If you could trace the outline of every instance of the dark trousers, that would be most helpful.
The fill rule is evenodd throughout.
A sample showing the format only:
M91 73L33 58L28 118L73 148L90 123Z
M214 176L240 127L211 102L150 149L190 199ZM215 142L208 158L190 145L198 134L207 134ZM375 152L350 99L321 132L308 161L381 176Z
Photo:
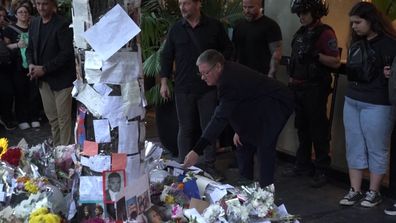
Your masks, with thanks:
M296 156L296 167L307 168L312 167L311 154L312 156L312 144L315 152L315 157L314 166L317 171L326 171L330 164L331 160L329 154L330 145L329 144L330 139L329 128L329 121L327 115L327 103L330 90L331 79L327 79L314 85L310 85L301 87L293 87L296 105L295 112L295 126L298 131L299 145Z
M276 158L276 147L279 135L284 127L292 112L292 108L288 109L275 100L271 105L271 112L266 115L264 125L265 125L264 132L262 134L262 140L256 145L241 139L242 146L237 146L236 152L239 170L241 176L250 180L254 180L254 155L256 154L259 167L259 182L261 187L264 187L274 183L274 177Z
M15 92L12 79L12 73L11 66L1 65L0 66L0 102L1 106L0 113L1 119L5 121L12 121L13 119L12 113L12 109Z
M28 70L29 69L17 68L15 73L13 76L13 80L15 88L15 111L17 120L19 123L26 122L38 121L39 117L39 113L41 105L41 99L36 79L31 82L27 76Z
M185 157L195 144L198 137L196 135L196 129L199 128L203 131L205 129L211 118L217 105L217 90L212 90L203 94L176 93L175 96L176 107L179 127L178 138L179 160L181 162L183 162ZM210 146L204 150L204 155L205 163L210 164L214 164L216 159L215 142L211 142Z

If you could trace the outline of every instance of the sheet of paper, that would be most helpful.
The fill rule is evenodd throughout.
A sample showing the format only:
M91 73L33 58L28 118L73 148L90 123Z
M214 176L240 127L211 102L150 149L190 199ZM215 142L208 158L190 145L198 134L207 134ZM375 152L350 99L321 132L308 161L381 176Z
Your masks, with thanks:
M86 27L92 25L92 18L88 2L90 1L88 0L74 0L72 1L73 5L72 10L73 27L74 39L75 45L79 48L85 49L87 48L87 44L85 40L82 35L85 31Z
M101 72L100 70L90 69L86 69L85 72L85 79L86 79L88 84L100 83L98 82L100 82Z
M77 100L84 104L91 113L97 118L101 116L103 112L102 111L104 103L104 102L101 95L94 90L93 88L86 84L82 83L82 81L78 80L72 83L74 84L73 95L76 99Z
M96 172L101 172L110 170L111 162L110 164L111 158L110 156L98 155L94 155L96 156L89 157L81 156L81 164L84 166L88 167L92 170Z
M136 25L126 12L123 10L121 6L118 4L105 14L96 24L86 31L83 35L86 40L91 46L99 55L103 60L107 60L109 58L130 40L140 32L140 28ZM106 35L102 34L106 33Z
M126 169L127 158L127 154L123 153L112 153L112 162L111 166L112 170L125 169ZM128 169L127 171L129 171Z
M85 140L87 141L84 141L83 150L83 154L89 156L93 156L98 154L98 144L95 142L89 141Z
M227 184L221 184L217 182L215 183L211 183L211 186L215 187L221 190L234 189L234 186Z
M95 137L95 142L100 143L107 143L111 142L111 139L109 125L109 121L106 119L101 119L97 120L93 120L94 131Z
M119 132L118 153L120 153L133 154L138 153L138 140L139 138L138 121L134 121L132 122L120 122L118 128Z
M81 165L85 166L90 167L90 162L89 157L81 156L80 159Z
M130 185L136 179L140 176L141 176L141 171L140 154L132 156L127 156L127 165L126 170L127 185Z
M107 85L103 83L95 83L93 86L93 87L99 94L103 96L107 96L112 92L112 88Z
M182 169L174 168L173 171L173 176L179 177L177 176L182 175L184 174L184 170Z
M136 80L132 81L131 81L121 84L121 91L122 97L124 101L128 102L128 105L141 105L141 94L140 87L141 89L139 82Z
M5 194L6 196L5 192L1 191L0 192L0 202L4 202L5 200L5 196L6 198Z
M93 70L99 70L101 69L103 65L102 60L96 52L92 51L85 51L85 57L84 66L84 70L90 69Z
M93 157L90 157L90 169L96 172L101 172L110 170L111 162L111 157L106 155L97 155Z
M215 203L221 200L227 193L227 191L225 190L221 190L217 188L213 188L215 189L209 194L210 198L210 201L211 199L212 203Z
M197 223L206 223L205 219L203 218L195 208L190 208L192 209L185 209L183 210L184 214L187 218L191 220L194 219L195 219Z
M124 51L120 51L111 56L107 61L103 61L102 71L100 81L101 83L120 84L133 81L137 79L140 75L141 68L142 64L139 61L137 52Z
M110 123L111 128L113 128L118 127L120 123L126 122L128 120L126 114L125 116L125 111L127 104L128 103L124 102L121 96L104 96L103 98L104 102L103 113L103 117L108 119Z
M80 177L79 196L80 202L85 203L91 201L95 202L103 199L103 183L102 176L82 176Z

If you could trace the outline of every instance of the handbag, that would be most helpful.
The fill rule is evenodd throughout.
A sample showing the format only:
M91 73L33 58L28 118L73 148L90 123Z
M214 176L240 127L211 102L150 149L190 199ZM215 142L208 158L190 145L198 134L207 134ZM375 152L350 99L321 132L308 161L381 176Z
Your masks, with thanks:
M370 83L378 74L376 71L375 63L377 59L374 51L366 40L360 40L353 43L350 48L348 52L348 60L346 66L347 76L349 81L353 81L366 83Z

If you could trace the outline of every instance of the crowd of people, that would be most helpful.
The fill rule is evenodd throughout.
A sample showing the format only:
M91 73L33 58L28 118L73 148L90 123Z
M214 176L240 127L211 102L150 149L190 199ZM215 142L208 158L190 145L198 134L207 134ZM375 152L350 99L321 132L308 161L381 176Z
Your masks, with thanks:
M262 0L242 0L244 18L234 27L232 37L228 36L221 22L201 12L201 0L178 0L182 17L170 28L161 56L161 96L168 100L170 96L169 80L174 80L174 93L179 127L178 138L179 160L186 167L197 164L200 153L204 155L204 169L219 180L221 176L216 169L216 140L229 123L235 132L233 142L241 177L252 180L255 154L259 163L259 181L262 187L274 183L277 138L290 116L295 111L295 121L299 142L297 150L295 166L282 174L288 177L307 175L312 176L311 187L321 187L327 183L327 172L331 163L330 154L330 129L327 104L328 97L331 92L332 71L340 66L340 53L335 32L331 26L322 23L321 18L328 14L329 4L322 0L291 0L291 12L297 15L301 26L294 35L291 45L291 55L287 69L289 79L288 86L276 79L276 74L282 55L282 34L279 25L273 20L263 14ZM30 1L21 0L14 4L4 4L0 9L1 39L11 51L11 63L0 64L1 125L10 130L16 127L13 123L11 109L15 99L16 120L20 129L40 126L37 108L41 98L44 110L50 124L55 145L65 145L71 143L71 88L75 75L71 32L66 21L56 14L56 0L35 0L38 17L31 19L33 7ZM348 81L343 113L346 143L346 155L351 188L340 201L340 205L350 206L358 204L364 207L374 207L382 201L380 187L388 166L390 136L394 125L394 107L390 104L388 94L388 79L390 75L390 62L396 55L396 32L389 21L372 3L359 2L349 12L351 31L346 68ZM370 184L367 192L363 193L362 182L364 170L370 171ZM396 215L396 204L384 211L389 215ZM197 141L194 131L197 127L203 131L201 136ZM315 155L312 161L312 147Z
M41 111L42 109L51 126L52 137L54 145L67 145L73 142L71 113L72 101L71 93L72 83L76 77L74 57L73 36L68 21L56 13L57 0L34 0L34 4L29 0L14 0L12 1L2 1L0 8L0 42L9 49L9 60L0 62L0 100L2 107L0 114L0 124L7 130L13 130L18 127L22 130L33 128L40 128Z

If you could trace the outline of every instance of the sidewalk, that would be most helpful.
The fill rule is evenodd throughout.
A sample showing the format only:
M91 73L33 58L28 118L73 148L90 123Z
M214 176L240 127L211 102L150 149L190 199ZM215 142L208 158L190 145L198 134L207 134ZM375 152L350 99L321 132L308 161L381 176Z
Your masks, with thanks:
M383 203L376 207L369 209L357 206L351 207L343 207L338 205L339 200L343 197L349 188L347 182L341 181L338 178L330 177L328 184L321 188L317 189L309 187L310 177L293 177L289 178L281 176L281 172L292 165L291 163L278 159L275 185L276 187L276 203L280 204L284 203L289 212L301 216L301 222L316 223L343 223L347 222L370 223L396 223L396 216L386 216L382 211L393 202L390 199L385 197ZM29 145L35 145L42 142L46 139L51 136L49 123L41 123L43 127L36 129L6 131L0 127L0 137L7 137L9 141L9 145L16 145L20 139L25 138ZM238 177L238 170L234 168L228 168L231 163L234 162L233 153L229 152L218 155L217 167L224 173L227 182L232 184ZM158 140L155 127L154 114L149 112L146 117L147 127L146 139L152 141L157 142Z

